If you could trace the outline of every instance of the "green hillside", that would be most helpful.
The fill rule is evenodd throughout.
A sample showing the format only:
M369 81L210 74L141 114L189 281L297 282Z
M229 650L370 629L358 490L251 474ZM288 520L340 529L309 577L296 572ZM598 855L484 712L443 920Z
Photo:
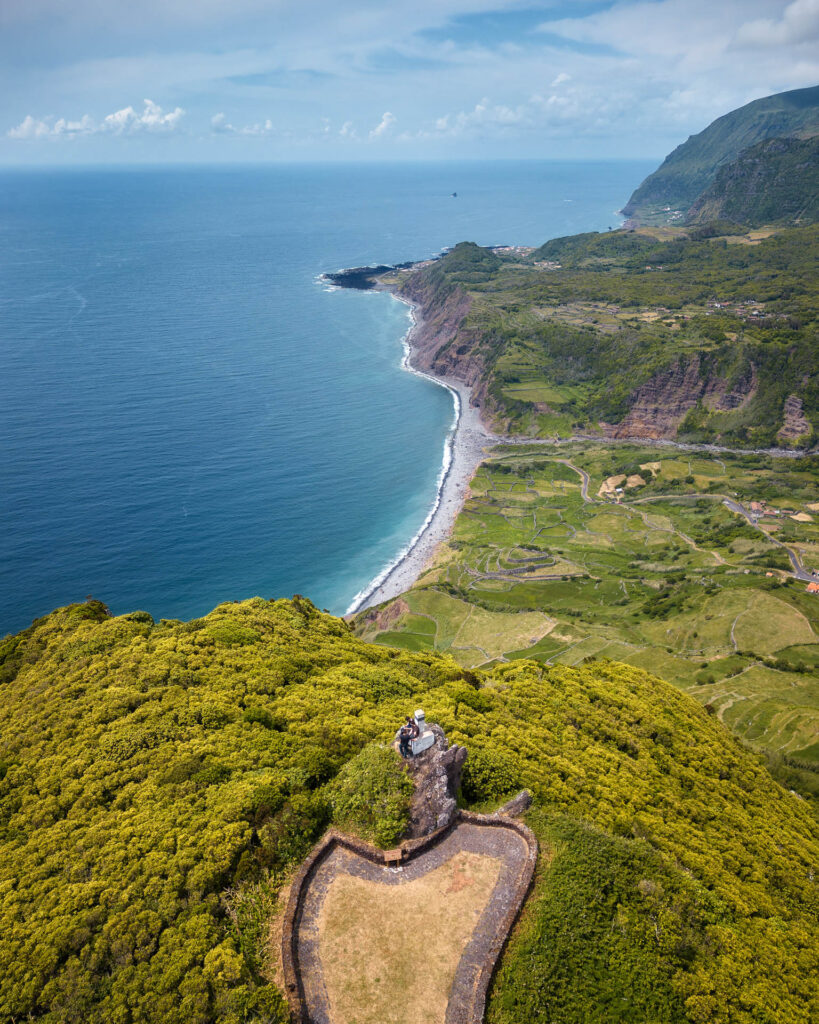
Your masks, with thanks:
M551 240L528 256L485 262L478 247L463 244L443 259L402 278L401 292L420 304L422 316L434 332L435 353L428 365L438 373L461 375L474 384L487 416L500 431L536 437L567 437L579 432L720 442L737 447L809 446L819 429L819 365L816 358L816 334L819 311L816 258L819 228L809 227L756 235L718 224L681 231L590 233Z
M819 570L819 458L785 459L590 443L586 444L497 447L472 480L468 500L448 541L414 587L389 606L360 613L355 623L362 636L382 644L449 653L467 668L530 658L547 665L583 665L589 658L608 657L650 671L695 697L747 744L766 755L777 778L819 804L819 596L806 593L806 582L789 579L791 552L810 568ZM754 527L725 502L764 503L767 513Z
M713 182L696 200L688 212L686 223L701 224L721 220L753 226L780 223L810 224L819 220L819 134L809 139L789 138L767 139L745 150L733 161L720 167Z
M667 156L662 165L637 188L622 211L625 216L637 218L642 224L669 220L665 209L685 212L703 190L711 184L721 166L734 160L744 150L766 138L816 134L819 130L819 86L785 92L754 101L717 119L703 131L691 137Z
M270 602L258 599L221 606L200 620L153 622L146 612L111 618L99 601L61 609L0 644L0 1021L39 1020L51 1024L285 1021L285 1009L273 983L267 934L280 886L335 813L354 820L363 813L351 780L381 772L382 755L350 761L374 741L388 741L400 717L419 704L470 752L463 790L474 806L488 806L525 784L536 796L529 820L543 844L537 884L493 988L488 1019L498 1024L588 1021L804 1024L817 1017L819 827L804 802L784 790L695 701L637 668L606 662L574 668L518 662L471 674L447 657L370 646L304 599Z

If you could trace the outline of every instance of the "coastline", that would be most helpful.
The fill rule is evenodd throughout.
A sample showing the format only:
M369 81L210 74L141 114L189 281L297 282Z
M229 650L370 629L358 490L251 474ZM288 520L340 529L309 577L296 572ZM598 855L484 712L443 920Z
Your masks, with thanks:
M478 408L471 405L471 387L456 379L432 375L413 366L413 339L424 327L417 304L397 294L390 288L384 288L393 299L409 306L411 324L403 339L404 354L401 364L402 369L447 389L453 395L454 413L453 425L444 443L444 453L433 504L422 526L395 559L390 563L354 597L344 616L350 616L370 607L395 598L409 589L417 581L439 546L450 534L467 495L469 483L485 455L485 449L496 442L496 438L484 425Z
M458 379L421 370L412 364L417 349L412 342L422 336L424 325L419 304L396 292L394 286L384 284L380 278L385 272L422 266L438 257L420 264L402 264L395 267L363 267L322 275L323 281L333 287L386 291L396 300L409 307L411 324L403 338L404 355L401 368L446 389L452 394L455 414L453 424L444 444L443 458L433 502L423 524L402 550L354 596L344 614L349 617L369 608L392 600L411 589L431 562L438 547L451 535L455 521L466 500L470 481L483 460L489 447L499 444L556 448L577 443L663 447L678 450L797 458L814 452L789 449L734 449L711 443L685 443L668 438L630 437L616 438L604 435L580 434L565 438L553 437L497 436L484 425L479 407L471 405L473 388Z

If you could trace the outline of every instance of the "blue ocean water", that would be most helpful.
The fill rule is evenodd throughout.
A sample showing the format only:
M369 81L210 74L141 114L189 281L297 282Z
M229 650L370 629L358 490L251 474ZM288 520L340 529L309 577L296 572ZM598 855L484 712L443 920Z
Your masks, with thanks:
M646 163L522 163L0 172L0 636L61 605L93 594L117 613L142 608L161 618L202 615L222 600L301 594L339 614L419 528L432 502L453 409L448 391L399 370L408 309L387 295L325 289L316 278L341 267L424 258L455 242L538 244L550 237L616 224L615 212L651 167Z

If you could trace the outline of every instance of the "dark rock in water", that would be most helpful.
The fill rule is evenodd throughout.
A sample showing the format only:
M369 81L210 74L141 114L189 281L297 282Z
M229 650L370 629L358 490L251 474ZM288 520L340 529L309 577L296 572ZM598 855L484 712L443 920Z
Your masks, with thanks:
M432 747L409 761L407 767L415 785L410 810L410 822L407 838L419 838L447 825L451 822L457 810L456 795L460 785L461 771L467 756L467 749L457 745L449 746L443 730L436 723L429 726L436 737Z
M325 280L338 287L362 290L371 290L378 287L378 278L382 275L392 272L410 269L416 265L414 261L406 261L392 265L385 265L351 268L322 275ZM437 260L450 250L444 248L439 256L432 257L432 260Z
M376 277L395 269L392 265L381 265L373 267L364 267L352 268L323 275L329 282L338 287L350 288L360 290L372 290L376 285Z

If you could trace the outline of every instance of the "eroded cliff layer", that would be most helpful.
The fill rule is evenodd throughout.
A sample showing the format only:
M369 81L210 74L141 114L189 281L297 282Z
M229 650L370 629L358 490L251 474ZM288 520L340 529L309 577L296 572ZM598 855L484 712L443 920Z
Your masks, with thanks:
M756 371L753 364L733 383L708 369L698 355L687 361L678 360L668 368L657 374L635 391L631 399L632 404L628 413L620 423L607 429L606 433L616 438L638 438L663 439L675 437L687 414L700 403L709 412L727 412L741 407L755 395L758 383Z

